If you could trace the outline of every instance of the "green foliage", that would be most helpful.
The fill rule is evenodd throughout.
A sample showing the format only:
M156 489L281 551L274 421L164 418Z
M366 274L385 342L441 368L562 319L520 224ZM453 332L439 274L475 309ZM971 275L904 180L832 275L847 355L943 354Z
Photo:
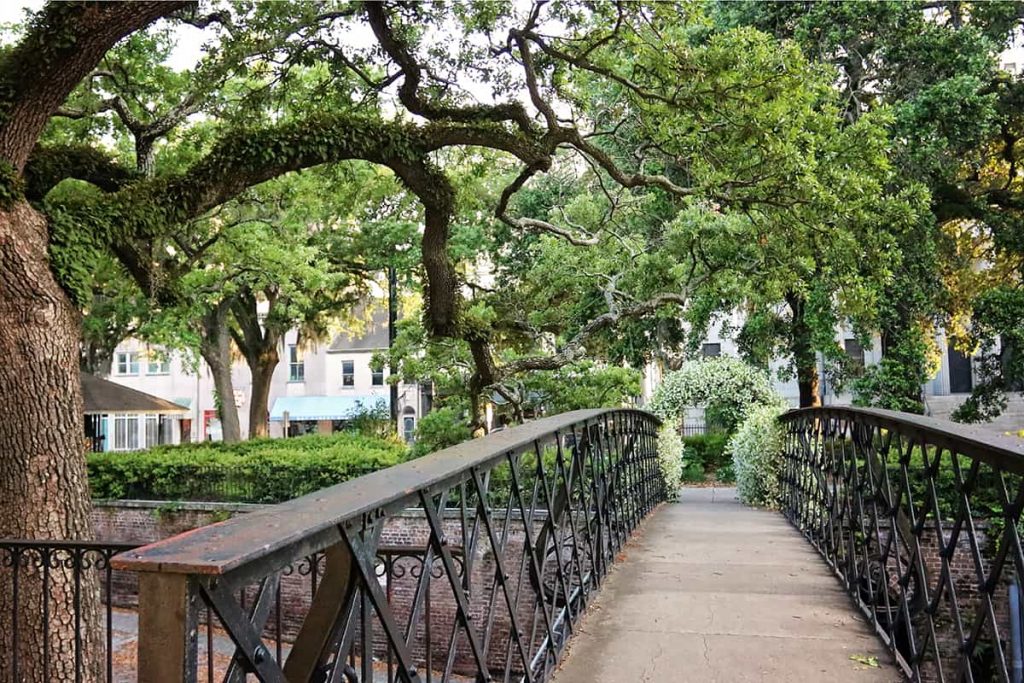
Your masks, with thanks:
M699 464L705 471L717 474L722 468L730 464L730 455L727 449L729 436L725 433L707 433L707 434L688 436L683 437L684 448L683 459L685 464Z
M778 418L787 408L784 402L778 401L758 405L753 407L730 440L727 448L732 457L737 490L741 501L749 505L773 508L778 507L781 490L780 478L785 440L784 430Z
M539 371L530 373L523 378L521 391L528 403L545 410L549 414L587 408L620 407L640 394L642 373L632 368L600 365L592 361L579 361L553 371Z
M973 306L975 323L970 330L969 339L973 346L981 351L975 366L979 378L971 394L952 415L953 419L962 422L979 422L991 420L998 416L1007 406L1009 393L1024 387L1024 292L1018 289L1002 286L982 292L976 299Z
M455 407L450 406L437 409L421 417L417 425L415 440L411 453L412 457L420 457L449 446L455 445L471 438L471 433L464 417L464 412Z
M934 347L934 341L926 336L926 332L919 325L908 325L901 330L901 334L888 345L880 362L866 369L863 376L854 380L855 405L875 406L893 410L920 414L924 412L922 397L922 385L933 373L928 361L930 353Z
M158 447L150 450L124 453L92 453L88 455L89 481L93 497L99 499L116 499L136 497L164 500L219 500L227 502L269 503L287 500L400 463L407 458L407 448L392 441L349 434L328 436L306 436L292 439L252 440L234 444L208 443Z
M383 399L379 399L371 404L367 405L357 401L356 406L348 415L347 422L348 430L364 437L376 438L386 440L397 440L396 426L391 419L390 407L387 401Z

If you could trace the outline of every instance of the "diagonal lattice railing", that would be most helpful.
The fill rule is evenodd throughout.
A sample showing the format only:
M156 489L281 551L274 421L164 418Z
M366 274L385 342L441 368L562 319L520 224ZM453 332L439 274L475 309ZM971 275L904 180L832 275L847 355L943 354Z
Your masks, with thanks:
M288 502L131 551L113 558L114 567L139 572L139 681L196 681L199 677L199 615L209 607L232 646L221 680L241 681L252 675L263 681L542 681L547 679L592 594L632 531L666 495L655 457L657 418L635 410L588 410L542 419L479 439ZM266 642L267 624L283 570L302 558L323 553L323 575L291 646L275 650ZM415 548L420 571L381 571L380 549Z
M1024 487L1024 446L1016 439L945 421L885 410L829 407L790 411L781 418L787 432L781 492L783 512L825 558L907 675L921 681L1020 681L1022 668L1018 579L1024 572L1020 535Z

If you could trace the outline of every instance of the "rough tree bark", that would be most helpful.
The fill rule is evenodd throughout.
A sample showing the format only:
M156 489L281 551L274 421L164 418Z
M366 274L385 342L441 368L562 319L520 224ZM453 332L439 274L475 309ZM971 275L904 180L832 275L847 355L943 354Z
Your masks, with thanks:
M264 438L269 436L268 424L269 406L269 397L273 375L279 362L279 356L276 347L260 354L249 363L252 379L249 413L249 438Z
M49 117L118 40L159 18L185 7L185 2L50 3L42 10L23 39L0 59L0 166L4 167L6 205L0 212L0 388L0 397L5 407L0 426L0 536L11 538L90 539L93 535L84 451L84 432L79 370L80 316L54 278L48 261L48 221L17 194L23 170ZM100 680L104 650L100 630L99 575L87 570L77 588L63 564L44 573L39 565L5 569L19 575L19 605L0 604L0 634L12 634L17 623L19 635L17 645L0 647L0 675L6 680L35 682L75 680L75 620L71 615L77 601L81 628L81 681ZM49 623L43 623L42 600L49 600ZM42 638L48 631L50 651L45 659ZM15 654L20 668L15 674L11 668ZM0 603L12 598L3 590Z
M0 213L0 359L0 396L5 400L0 429L0 535L6 538L51 539L89 539L93 537L84 453L84 430L79 371L80 316L52 275L47 258L48 235L45 218L25 202ZM19 573L19 605L11 605L12 593L0 590L0 633L12 634L16 618L19 635L15 651L6 641L0 652L0 678L20 681L74 681L73 625L74 589L71 571L62 566L51 569L45 597L42 567L32 562L19 569L4 567L0 585L9 585L10 571ZM103 647L98 626L100 622L99 583L95 572L86 572L81 589L81 611L85 650L85 681L98 677L102 658ZM44 676L42 634L47 627L51 632L48 676ZM50 600L50 624L44 624L41 607L43 598ZM12 669L15 653L20 667L16 677Z
M813 347L811 330L806 318L806 303L802 295L794 292L788 292L785 298L791 312L790 338L789 342L790 350L796 370L799 393L799 407L809 407L820 405L820 386L817 357Z
M228 320L230 305L228 301L223 301L203 316L200 353L210 369L219 401L218 411L222 429L222 438L225 443L235 443L241 441L241 430L238 410L234 400L234 390L232 377L230 344L231 338L228 327Z
M273 375L280 360L279 349L283 332L267 320L261 322L258 310L258 301L253 293L246 291L235 297L232 308L237 327L231 329L235 342L245 359L251 374L251 385L249 415L249 438L268 437L269 397ZM265 292L271 314L278 300L275 292Z

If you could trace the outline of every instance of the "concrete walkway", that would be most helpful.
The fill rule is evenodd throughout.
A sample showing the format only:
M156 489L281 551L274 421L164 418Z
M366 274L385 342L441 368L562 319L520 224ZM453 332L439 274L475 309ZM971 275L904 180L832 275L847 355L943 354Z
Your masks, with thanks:
M793 681L888 682L904 680L864 619L855 609L819 555L780 515L740 506L732 489L684 489L678 502L663 506L643 526L605 582L575 638L554 683L693 682Z

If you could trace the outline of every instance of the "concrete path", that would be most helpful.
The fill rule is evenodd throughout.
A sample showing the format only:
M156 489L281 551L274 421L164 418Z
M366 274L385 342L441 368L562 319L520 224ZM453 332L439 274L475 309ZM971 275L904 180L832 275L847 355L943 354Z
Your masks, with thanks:
M605 582L575 638L554 683L693 682L797 681L888 682L904 680L864 619L855 609L819 555L780 515L739 505L733 489L684 489L678 502L662 506L643 526Z

